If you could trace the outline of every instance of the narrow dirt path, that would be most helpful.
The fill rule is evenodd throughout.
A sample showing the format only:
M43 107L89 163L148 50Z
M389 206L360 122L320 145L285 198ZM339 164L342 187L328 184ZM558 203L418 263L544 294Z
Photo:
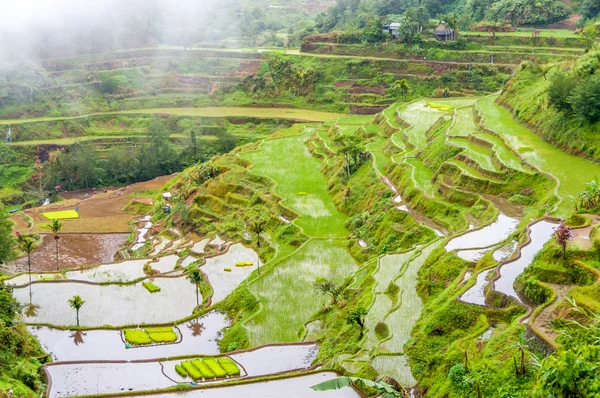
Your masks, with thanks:
M554 341L558 335L557 331L553 329L551 323L554 318L552 314L572 289L572 286L566 285L552 284L548 283L548 285L556 292L557 296L556 300L550 305L543 309L534 320L534 325L551 340Z

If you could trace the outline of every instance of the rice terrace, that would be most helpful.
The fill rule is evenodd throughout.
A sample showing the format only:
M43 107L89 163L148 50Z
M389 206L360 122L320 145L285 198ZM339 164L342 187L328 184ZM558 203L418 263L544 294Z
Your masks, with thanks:
M25 0L0 5L5 21L0 28L0 378L0 398L29 397L304 398L421 397L567 398L600 396L600 7L594 0L422 0L254 0L99 0L91 3L72 0Z

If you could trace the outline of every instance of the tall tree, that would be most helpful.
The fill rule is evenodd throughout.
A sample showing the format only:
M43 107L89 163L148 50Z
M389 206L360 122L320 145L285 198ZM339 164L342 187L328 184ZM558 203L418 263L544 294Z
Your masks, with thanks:
M68 302L71 308L75 309L76 313L76 321L78 328L80 324L79 319L79 312L85 302L79 295L76 295L69 299Z
M28 259L28 263L29 283L31 284L32 281L31 276L31 253L34 249L34 243L32 239L32 238L26 235L19 235L18 241L19 243L20 249L27 254Z
M352 164L357 165L359 162L359 154L363 151L364 147L362 141L359 136L351 135L352 136L344 135L340 135L333 140L340 146L340 150L344 156L346 164L347 177L350 178Z
M61 222L57 219L53 219L51 225L50 223L49 227L52 231L54 235L55 244L56 256L56 262L57 270L58 272L60 268L59 265L59 235L58 235L63 226Z
M199 306L200 305L199 300L199 286L203 279L203 275L198 268L193 268L195 269L190 270L187 275L187 279L195 286L196 297L197 301L197 306Z

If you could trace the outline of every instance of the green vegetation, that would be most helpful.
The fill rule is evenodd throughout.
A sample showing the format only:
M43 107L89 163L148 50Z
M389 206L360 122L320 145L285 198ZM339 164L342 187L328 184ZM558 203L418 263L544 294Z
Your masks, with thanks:
M144 282L142 282L142 285L151 293L156 293L161 291L160 287L156 285L152 282L148 281Z
M172 327L156 327L158 328L135 329L124 329L124 336L126 341L134 345L146 345L156 343L172 343L177 341L178 337Z
M136 345L144 345L152 343L152 341L148 333L141 329L125 329L124 334L125 340L129 343Z
M78 295L76 295L72 298L68 300L69 304L69 306L75 310L76 312L76 322L78 327L79 325L79 312L85 303L85 301Z
M348 233L343 227L345 216L337 210L327 190L325 180L319 171L320 166L319 162L311 157L304 144L308 136L302 126L298 126L287 136L265 140L256 152L244 152L241 157L254 163L251 172L272 178L276 182L275 193L284 198L283 203L301 215L295 222L307 235L318 237L342 237Z
M42 216L49 220L73 219L79 218L80 217L76 210L65 210L64 211L50 212L42 213Z
M39 65L8 66L0 72L0 123L11 131L0 145L0 202L25 211L44 199L59 200L58 191L124 185L177 173L150 201L129 204L123 211L150 218L149 241L163 245L150 256L177 254L175 263L196 293L196 305L186 321L214 310L227 314L229 323L216 341L222 353L273 343L317 341L320 347L314 362L349 377L317 385L316 390L355 385L367 395L402 396L410 386L425 397L505 397L589 395L597 392L600 233L598 223L600 204L597 127L600 122L597 33L592 21L582 31L533 29L581 10L588 20L600 11L586 0L566 4L557 0L496 0L486 1L338 0L326 13L322 5L297 2L315 22L299 21L298 10L285 12L276 4L248 4L245 0L235 9L227 1L220 7L235 16L234 31L226 41L221 24L231 17L216 18L197 30L187 25L158 48L142 48L60 58L42 57ZM21 311L6 289L6 306L12 314L0 324L11 345L0 348L0 389L27 386L29 396L42 390L35 354L16 315ZM194 358L169 365L185 380L176 389L191 388L189 381L214 381L242 375L242 369L229 357ZM228 247L215 243L196 253L187 243L218 236L221 241L240 243L257 252L257 259L234 258L210 271L209 257ZM133 325L123 331L123 339L135 346L176 343L182 336L171 326L148 328ZM489 280L507 270L500 261L515 255L517 246L530 263L513 284L519 298L506 296ZM30 270L33 237L21 235L17 254L10 234L11 224L1 207L0 262L26 255ZM564 219L549 242L539 242L527 225L549 214ZM490 241L488 224L510 217L512 229ZM442 20L453 30L450 40L436 40L432 33ZM450 251L449 242L466 233L474 246ZM277 47L301 45L301 49L235 49L239 43L253 47L262 43ZM400 22L398 39L382 33L383 24ZM20 229L31 228L31 212L12 218ZM78 317L84 301L77 295L68 301ZM150 47L156 37L139 33L140 47ZM148 278L157 273L155 259L142 267ZM197 337L205 326L194 318L188 326ZM42 213L53 221L66 217L69 211ZM151 294L161 289L148 279L142 284ZM526 253L531 238L538 245L539 253ZM212 293L233 282L224 298ZM23 316L34 314L36 306L30 301ZM119 250L119 259L128 258L132 251ZM204 36L213 29L219 43ZM285 33L283 24L293 20L295 25ZM195 47L209 40L212 48Z
M500 103L507 105L519 120L536 127L535 132L548 142L573 154L585 157L595 162L600 159L600 150L596 138L598 131L598 105L595 94L597 90L598 70L596 66L599 54L597 51L591 51L569 65L553 64L547 65L543 68L533 65L524 65L511 81L507 89L499 99Z
M217 358L206 357L204 358L199 358L188 361L183 361L181 364L175 365L177 373L186 378L188 374L193 380L199 380L203 379L206 381L212 380L216 378L221 378L239 376L241 372L237 364L229 357Z

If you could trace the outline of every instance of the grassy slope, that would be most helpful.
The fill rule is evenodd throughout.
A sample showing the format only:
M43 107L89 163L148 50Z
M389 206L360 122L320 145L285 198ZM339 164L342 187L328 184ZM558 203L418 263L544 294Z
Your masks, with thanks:
M561 182L557 192L562 200L554 214L563 217L567 216L572 209L571 196L576 196L583 188L585 184L600 174L600 166L582 158L568 154L545 142L526 127L516 121L508 110L494 103L496 97L490 96L479 101L478 106L484 119L484 125L502 135L513 149L522 153L526 160L543 171L555 176Z

